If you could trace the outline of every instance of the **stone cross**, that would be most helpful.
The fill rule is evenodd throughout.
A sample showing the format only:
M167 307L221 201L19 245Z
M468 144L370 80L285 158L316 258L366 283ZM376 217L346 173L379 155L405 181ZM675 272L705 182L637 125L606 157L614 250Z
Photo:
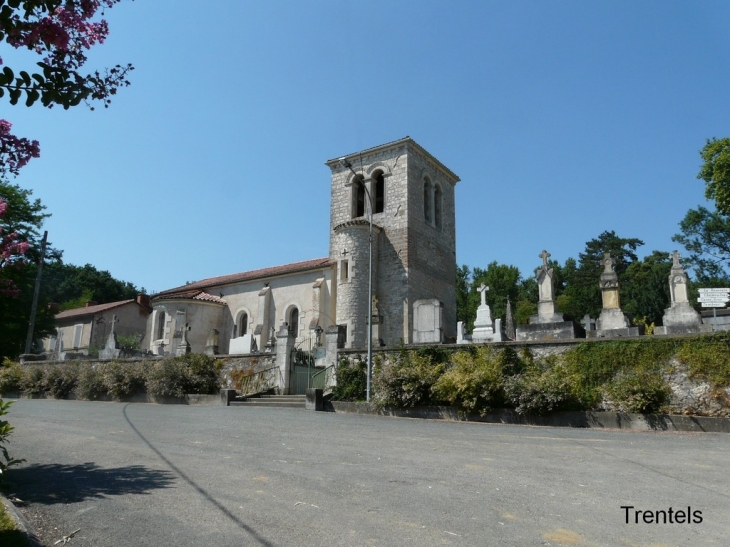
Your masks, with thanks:
M187 331L191 331L191 328L187 322L182 330L181 344L188 344L187 339L186 334L187 336Z
M348 252L348 250L346 249L342 249L344 250L340 253L344 256L347 256Z
M616 260L610 256L610 253L606 252L602 261L601 261L604 265L604 273L611 273L614 271L614 267Z
M116 315L113 315L111 326L111 333L114 333L115 331L115 327L118 320Z
M672 268L681 268L680 257L681 259L681 255L676 249L671 255L673 262Z
M486 293L489 289L490 288L483 283L479 286L478 291L480 292L481 296L481 305L484 306L486 305Z
M548 258L552 255L545 250L543 250L539 257L542 258L543 262L543 269L547 269L548 267Z

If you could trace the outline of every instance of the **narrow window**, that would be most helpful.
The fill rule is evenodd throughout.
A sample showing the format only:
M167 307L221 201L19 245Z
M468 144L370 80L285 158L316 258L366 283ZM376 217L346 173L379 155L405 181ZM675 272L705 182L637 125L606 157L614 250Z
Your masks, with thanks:
M248 316L246 313L242 313L239 319L239 337L244 336L246 333L247 335Z
M374 208L374 212L375 214L384 212L385 190L385 183L384 176L382 172L378 172L374 179L374 201L375 199Z
M436 227L441 228L442 222L442 192L440 186L436 184L434 192L434 219Z
M426 221L430 223L431 221L431 185L427 178L423 188L423 198L424 216Z
M296 337L298 333L299 327L298 325L299 313L297 308L293 308L290 314L289 329L289 334Z
M341 263L340 277L341 281L348 281L349 279L349 261L347 260L342 260Z
M353 180L354 218L361 217L365 215L365 201L366 197L364 185L362 177L358 177Z
M165 311L159 311L157 318L156 339L160 339L164 338L165 318Z

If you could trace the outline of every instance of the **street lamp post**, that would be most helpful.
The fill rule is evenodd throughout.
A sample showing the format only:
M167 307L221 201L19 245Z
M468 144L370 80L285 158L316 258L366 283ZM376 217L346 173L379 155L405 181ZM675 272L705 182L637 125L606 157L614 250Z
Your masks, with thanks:
M368 326L367 345L367 368L366 391L366 399L369 404L371 397L372 365L372 300L373 296L372 281L373 268L372 263L373 222L372 201L370 193L361 176L356 173L351 164L345 157L339 159L339 164L344 167L350 170L354 176L354 182L361 185L367 196L368 208L369 232L369 262L368 285L368 315L367 322Z

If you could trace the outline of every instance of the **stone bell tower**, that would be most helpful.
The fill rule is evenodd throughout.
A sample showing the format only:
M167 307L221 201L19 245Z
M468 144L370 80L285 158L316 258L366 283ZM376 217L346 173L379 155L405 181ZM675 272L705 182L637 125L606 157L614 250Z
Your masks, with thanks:
M447 341L456 336L456 276L454 187L460 178L409 137L327 161L332 177L329 258L336 263L336 323L346 327L347 347L366 348L368 321L368 275L370 211L373 219L373 345L393 345L423 341Z

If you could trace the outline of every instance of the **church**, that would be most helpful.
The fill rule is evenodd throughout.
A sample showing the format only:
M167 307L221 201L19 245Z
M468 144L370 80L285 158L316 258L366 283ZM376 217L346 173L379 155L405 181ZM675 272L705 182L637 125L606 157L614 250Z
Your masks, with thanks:
M187 352L236 355L272 349L277 332L285 326L298 347L308 349L320 344L319 335L329 327L339 326L344 348L364 348L367 344L370 296L372 290L372 344L386 346L416 343L437 343L456 339L455 185L460 178L412 139L406 138L326 161L331 177L329 256L311 260L210 278L160 292L152 297L145 341L154 355L179 355ZM372 266L372 285L368 280Z

